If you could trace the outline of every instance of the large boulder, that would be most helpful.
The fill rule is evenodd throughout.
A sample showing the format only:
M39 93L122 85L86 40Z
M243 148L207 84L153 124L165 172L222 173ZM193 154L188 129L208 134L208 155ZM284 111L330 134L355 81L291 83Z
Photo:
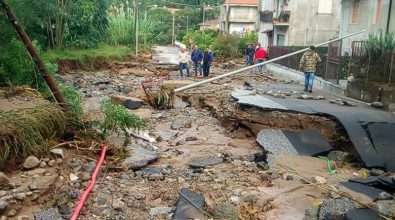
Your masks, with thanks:
M150 151L140 147L135 147L131 149L130 150L130 156L124 160L123 164L130 169L135 170L137 170L143 167L144 167L150 163L156 161L159 157L158 153L155 151Z
M131 110L138 109L142 104L143 106L144 101L138 98L125 96L120 95L116 95L111 97L111 103L114 104L122 105L129 109L133 109Z
M33 156L29 156L25 161L23 165L24 168L27 169L32 169L38 167L40 163L40 161L37 157Z

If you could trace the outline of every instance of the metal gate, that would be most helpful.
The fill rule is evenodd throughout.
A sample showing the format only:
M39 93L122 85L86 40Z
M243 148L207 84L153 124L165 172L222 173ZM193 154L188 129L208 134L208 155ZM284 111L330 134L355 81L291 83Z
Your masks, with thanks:
M336 84L339 84L340 65L341 59L341 54L342 42L341 40L330 43L328 46L328 52L326 64L325 80L329 81Z

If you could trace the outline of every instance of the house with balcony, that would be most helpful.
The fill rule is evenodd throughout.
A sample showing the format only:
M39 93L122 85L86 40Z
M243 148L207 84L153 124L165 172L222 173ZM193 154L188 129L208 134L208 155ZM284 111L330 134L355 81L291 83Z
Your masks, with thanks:
M260 19L259 30L259 41L265 48L272 45L279 46L307 46L323 42L339 36L339 30L341 14L341 4L342 0L267 0L261 0L259 6Z
M220 21L220 31L223 33L243 33L253 31L257 31L259 26L259 0L227 0L229 1L221 6Z
M340 31L340 35L342 36L364 30L368 31L367 32L348 38L342 40L342 55L351 55L354 51L356 52L360 50L356 47L362 47L359 42L366 41L368 38L369 34L377 33L381 31L385 33L390 32L395 33L395 1L391 0L342 0L342 11Z

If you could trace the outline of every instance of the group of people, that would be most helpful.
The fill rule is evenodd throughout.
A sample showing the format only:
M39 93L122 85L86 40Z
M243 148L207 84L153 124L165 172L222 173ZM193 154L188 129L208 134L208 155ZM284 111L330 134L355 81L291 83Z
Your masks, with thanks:
M195 45L193 50L190 56L189 55L185 48L181 48L181 50L179 56L179 66L180 76L183 77L183 70L186 69L186 76L189 77L190 75L190 71L188 63L189 63L189 58L192 62L194 67L195 77L201 76L208 77L210 72L210 67L213 61L213 54L209 47L206 47L204 52L201 51L197 45Z
M260 43L254 44L256 45L251 44L247 47L245 52L246 58L246 63L247 65L251 65L261 63L267 60L268 58L268 54L266 50L263 47L262 48ZM258 66L258 70L259 74L263 74L263 65L259 65L261 66Z
M195 45L190 57L185 48L181 48L179 56L179 69L181 77L183 77L183 71L185 68L187 73L186 76L190 77L189 58L192 62L194 67L195 77L201 76L208 77L210 72L210 67L214 59L213 54L209 47L206 47L204 52L201 51L197 45ZM313 84L315 76L316 68L317 63L322 61L320 57L315 51L315 46L310 46L309 50L304 53L300 61L299 70L304 72L305 78L305 86L304 91L312 93ZM249 45L245 52L246 58L246 64L251 65L261 63L268 59L268 53L259 43L255 45L251 44ZM258 67L259 74L263 74L263 64Z

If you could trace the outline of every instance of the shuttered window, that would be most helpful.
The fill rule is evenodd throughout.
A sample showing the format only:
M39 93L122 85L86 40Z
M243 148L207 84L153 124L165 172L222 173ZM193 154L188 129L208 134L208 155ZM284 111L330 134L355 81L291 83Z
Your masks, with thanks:
M353 4L352 13L352 24L357 24L359 21L360 5L360 0L354 0Z
M318 13L321 14L332 14L333 10L333 0L318 0Z

